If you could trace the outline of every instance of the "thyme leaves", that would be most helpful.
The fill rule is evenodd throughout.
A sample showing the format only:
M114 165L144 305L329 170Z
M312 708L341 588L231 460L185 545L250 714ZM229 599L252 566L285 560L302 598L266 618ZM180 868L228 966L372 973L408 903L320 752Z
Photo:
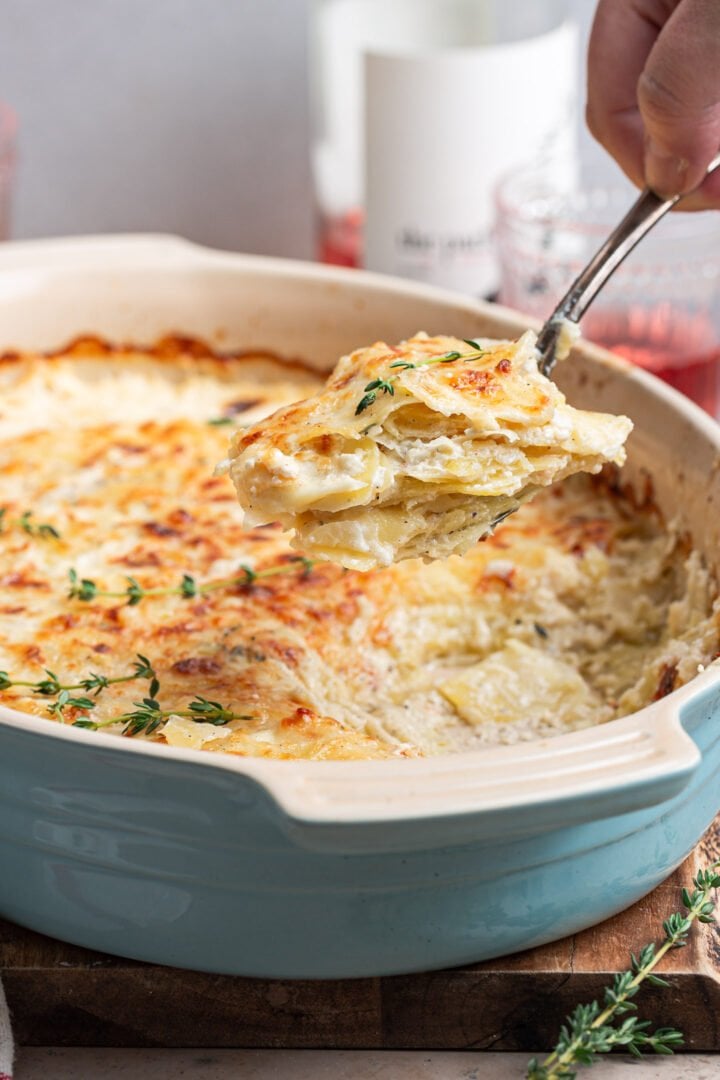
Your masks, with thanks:
M574 1066L591 1066L598 1056L618 1047L640 1058L646 1050L668 1055L684 1045L683 1033L672 1027L663 1027L650 1032L650 1021L640 1020L636 1014L637 1007L633 999L643 983L667 988L670 984L655 973L656 967L670 950L685 946L694 922L709 924L715 922L712 892L720 886L720 862L716 862L708 869L699 871L693 881L693 890L683 889L681 894L683 910L674 913L662 923L664 936L660 944L649 943L636 955L631 952L629 969L616 975L611 986L605 988L603 1006L597 1001L577 1006L563 1025L555 1049L541 1062L534 1058L528 1065L526 1080L573 1080L577 1075Z
M17 519L9 518L7 508L0 508L0 534L13 529L20 529L27 535L35 538L61 540L61 533L53 524L46 522L34 522L34 512L30 510L22 512Z
M198 695L184 708L164 709L155 695L144 697L141 701L135 702L132 710L98 723L84 717L75 721L73 726L94 730L98 730L116 724L123 724L122 734L131 737L141 734L149 735L155 732L172 716L188 718L198 723L208 723L215 726L223 726L233 720L253 720L252 715L233 712L231 708Z
M16 687L28 688L35 694L54 699L47 707L48 715L65 722L65 710L73 710L85 714L72 720L72 726L89 730L97 730L116 725L122 725L122 734L131 737L141 734L149 735L159 730L171 716L189 718L195 722L223 726L233 720L252 720L252 715L237 712L220 702L197 695L184 707L166 708L159 701L160 683L152 662L145 656L138 654L131 670L127 675L112 677L93 672L75 682L63 682L55 672L45 668L45 678L35 681L14 679L5 671L0 671L0 691ZM132 709L101 721L92 720L91 714L96 707L99 695L109 686L130 682L136 680L149 681L148 694L134 703ZM84 696L73 693L79 690L86 691Z
M457 361L469 361L478 359L484 355L486 351L478 342L471 339L461 339L475 351L467 356L455 350L440 355L427 358L416 362L400 359L390 363L389 369L398 369L397 373L384 376L376 377L366 384L364 388L364 395L359 401L355 410L355 416L359 415L376 402L379 393L394 396L395 390L394 384L398 378L400 371L419 368L436 364L445 364Z
M188 600L221 590L251 587L257 581L299 570L302 577L308 576L316 564L305 556L297 556L286 562L257 571L246 564L240 564L238 574L229 578L200 582L192 575L184 573L176 586L162 587L143 586L132 576L126 576L127 586L121 590L107 590L100 587L95 580L79 576L73 567L68 571L69 583L68 597L87 603L98 598L121 599L129 606L135 606L149 598L176 595Z
M45 677L36 681L13 679L7 671L0 670L0 691L15 687L24 687L30 689L32 693L42 696L59 698L64 695L62 707L69 706L80 708L91 708L95 705L91 700L89 705L78 705L69 697L73 691L82 690L96 697L107 687L140 679L149 679L152 688L158 681L151 662L141 654L137 654L130 673L122 676L110 677L94 672L74 683L63 683L58 675L48 668L44 669ZM59 712L56 702L51 708L51 712ZM90 698L83 698L86 703Z

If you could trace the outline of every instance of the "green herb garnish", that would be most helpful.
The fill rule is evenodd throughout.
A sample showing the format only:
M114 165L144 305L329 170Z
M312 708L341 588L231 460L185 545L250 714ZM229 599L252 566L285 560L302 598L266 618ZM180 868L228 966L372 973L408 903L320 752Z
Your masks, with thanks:
M50 523L37 523L31 520L34 516L33 511L24 511L18 519L10 519L7 515L7 508L0 508L0 534L11 528L18 528L30 536L45 539L60 539L61 535L58 529Z
M159 691L159 682L151 663L145 656L138 654L131 672L124 676L110 677L94 672L75 683L63 683L55 672L45 668L45 678L35 681L13 679L7 671L0 671L0 691L15 687L26 687L36 694L47 697L54 697L55 701L48 706L48 713L61 719L67 707L89 712L95 707L97 698L103 690L110 686L146 678L150 683L150 696L152 697ZM76 690L84 690L87 694L92 693L94 698L73 695Z
M683 910L673 914L663 922L664 937L658 948L653 942L645 946L637 956L631 953L631 968L615 976L612 986L604 990L604 1008L596 1001L586 1005L579 1005L567 1019L554 1050L541 1062L534 1058L528 1065L527 1080L574 1080L577 1074L573 1066L591 1066L598 1056L618 1047L638 1057L648 1050L667 1055L684 1044L682 1033L674 1028L668 1027L649 1032L650 1022L639 1020L635 1014L637 1007L633 1000L643 982L667 989L670 984L653 972L668 951L685 946L693 922L714 923L714 904L710 895L720 884L719 861L708 869L699 871L693 881L693 890L682 889Z
M407 370L437 364L445 364L460 360L469 361L478 359L487 352L478 343L470 339L461 339L476 352L469 355L464 355L457 351L452 351L435 357L431 357L415 362L404 360L396 360L389 365L390 369ZM394 384L398 377L398 374L373 379L364 388L364 395L359 402L355 411L355 415L359 415L376 401L379 392L393 396L395 392Z
M186 708L163 709L155 696L144 697L141 702L135 702L133 710L101 722L94 722L88 719L75 720L73 726L93 730L97 730L116 724L124 724L122 734L131 737L141 733L148 735L158 730L170 716L186 717L198 723L207 723L217 726L223 726L234 719L253 720L251 715L238 713L216 701L212 701L198 695L189 704Z
M146 588L133 577L126 577L127 585L124 590L107 590L100 588L94 580L86 578L80 578L74 568L69 571L70 588L68 594L69 598L87 602L99 598L123 599L128 606L135 606L147 598L175 595L188 599L224 589L251 587L256 581L291 572L301 567L301 576L306 576L313 570L314 562L304 556L297 556L287 563L257 571L242 563L239 568L240 574L231 578L199 583L192 575L184 574L177 586L161 588Z
M145 656L138 654L131 673L125 676L109 677L94 672L75 683L63 683L53 671L45 668L45 678L36 682L12 679L6 671L0 671L0 690L16 687L28 687L33 693L56 698L48 707L48 714L64 720L64 710L70 708L89 713L96 707L98 695L109 686L139 679L149 679L149 693L129 711L102 721L94 721L86 716L73 721L72 726L92 730L98 730L112 725L123 724L123 734L131 737L141 733L148 735L157 730L173 715L190 718L194 721L221 726L235 719L250 720L253 716L237 713L220 703L198 695L184 708L167 709L162 707L158 699L160 684L152 664ZM84 690L94 697L73 695L75 690Z

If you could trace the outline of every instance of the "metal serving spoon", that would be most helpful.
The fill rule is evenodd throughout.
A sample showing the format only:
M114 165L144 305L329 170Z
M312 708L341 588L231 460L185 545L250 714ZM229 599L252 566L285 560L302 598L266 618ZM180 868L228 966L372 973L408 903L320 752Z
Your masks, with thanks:
M539 368L546 377L551 372L556 360L556 349L564 321L578 322L608 279L642 238L685 196L680 194L666 201L647 188L641 194L622 220L577 278L543 326L538 336L537 347L540 355ZM720 153L708 165L707 176L720 166Z

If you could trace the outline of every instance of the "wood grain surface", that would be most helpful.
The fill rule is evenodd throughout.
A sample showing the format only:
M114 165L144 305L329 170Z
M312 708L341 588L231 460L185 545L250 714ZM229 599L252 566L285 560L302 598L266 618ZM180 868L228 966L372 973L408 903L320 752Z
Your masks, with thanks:
M679 907L679 889L688 883L697 869L720 857L720 817L693 854L664 884L629 910L573 937L514 956L465 967L418 975L326 982L265 980L201 974L125 960L67 945L0 920L0 967L20 1045L148 1047L197 1047L533 1050L551 1045L566 1014L578 1003L599 996L611 973L628 967L628 954L656 936L663 918ZM720 933L714 925L694 930L688 947L671 953L662 966L672 985L670 989L643 988L639 998L640 1012L657 1026L672 1024L684 1030L687 1050L720 1051Z

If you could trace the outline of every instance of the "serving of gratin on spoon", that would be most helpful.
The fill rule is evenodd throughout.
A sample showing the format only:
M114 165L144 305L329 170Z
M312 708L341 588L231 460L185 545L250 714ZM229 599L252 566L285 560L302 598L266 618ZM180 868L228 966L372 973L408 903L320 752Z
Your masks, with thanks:
M541 489L576 472L597 472L607 463L623 464L632 421L626 417L575 409L548 376L555 362L569 352L581 316L613 272L646 233L682 198L665 200L646 189L569 290L537 337L530 330L516 342L460 339L419 333L395 346L380 342L341 358L322 391L282 410L233 438L227 464L249 526L276 521L296 533L292 544L311 556L363 571L413 557L438 558L463 553ZM720 165L720 154L710 163L708 174Z
M293 544L312 557L330 560L361 571L412 557L441 558L465 551L541 488L576 471L598 471L606 461L623 462L623 444L633 425L628 418L574 410L554 383L538 372L534 333L528 332L517 342L469 341L419 334L393 348L381 342L342 358L319 394L280 410L248 431L238 433L232 442L229 469L249 526L278 521L295 532Z

